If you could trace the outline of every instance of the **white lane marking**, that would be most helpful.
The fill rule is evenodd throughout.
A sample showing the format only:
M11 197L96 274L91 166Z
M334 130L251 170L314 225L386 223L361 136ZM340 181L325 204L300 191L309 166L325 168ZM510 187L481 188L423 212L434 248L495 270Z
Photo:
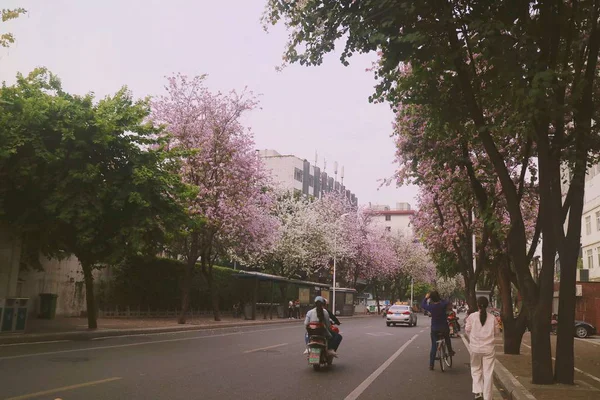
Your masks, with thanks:
M345 398L345 400L356 400L375 380L385 369L389 367L394 360L420 335L416 334L409 340L403 345L390 357L376 370L368 377Z
M575 367L574 366L574 370L594 380L598 382L600 382L600 378L599 378L584 371ZM530 349L531 349L531 346L525 343L521 343L525 346ZM556 357L552 357L552 360L556 361Z
M0 344L0 347L17 346L24 345L43 344L54 343L69 342L72 340L56 340L54 341L48 341L34 342L14 343L4 344Z
M102 346L85 348L35 353L26 354L11 356L6 356L0 357L0 360L16 359L40 356L59 354L77 352L103 350L108 349L129 347L160 343L164 343L184 341L204 339L216 337L221 337L246 334L246 333L263 332L273 331L286 329L297 328L297 326L290 326L292 327L287 327L271 329L255 330L244 332L235 332L212 335L192 337L160 340L142 342L117 345Z
M283 344L279 344L256 349L248 350L243 352L244 354L256 352L266 350L281 347L289 344L287 343L281 343Z
M595 342L595 339L587 339L575 338L575 340L590 344L596 346L600 346L600 342Z
M393 335L392 333L382 332L376 332L372 333L367 333L365 334L373 336L377 337L384 336L389 336Z
M19 396L7 398L6 400L22 400L34 398L42 396L49 394L52 394L69 390L72 390L84 387L87 387L110 382L123 379L120 376L111 378L83 383L52 389L34 393L27 394Z
M422 333L426 330L424 329L423 329L419 332Z

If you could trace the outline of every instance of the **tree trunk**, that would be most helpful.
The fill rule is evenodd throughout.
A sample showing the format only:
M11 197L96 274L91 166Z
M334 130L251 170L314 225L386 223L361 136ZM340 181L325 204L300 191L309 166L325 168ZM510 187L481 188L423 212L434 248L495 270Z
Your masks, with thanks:
M512 284L510 276L510 265L508 260L501 260L497 268L497 282L501 300L501 317L503 326L504 348L504 353L516 355L520 354L520 349L523 335L527 324L526 311L522 309L517 319L514 318L514 312L512 298Z
M553 380L552 367L549 318L545 317L546 311L546 307L537 307L532 316L530 325L531 329L532 373L532 383L537 384L552 384Z
M193 272L195 266L195 262L197 259L197 257L188 257L185 267L183 280L181 283L181 295L182 301L180 314L178 318L178 324L185 324L187 319L187 313L189 309L191 286L192 288Z
M376 284L374 288L376 301L377 311L378 316L380 313L380 309L379 294L377 289L377 285Z
M211 299L214 321L221 321L220 315L219 304L218 288L215 287L215 283L213 277L213 271L212 266L208 266L207 271L205 275Z
M476 284L476 280L473 278L465 276L467 274L463 275L465 282L465 292L466 301L468 305L470 311L473 312L478 309L477 306L476 292L475 290Z
M503 327L504 349L505 354L519 355L523 336L527 325L527 315L526 310L521 310L521 312L517 318L512 317L508 318L503 315L502 318Z
M254 283L253 293L252 300L252 309L251 318L252 320L256 320L256 306L258 299L259 280L255 278Z
M84 280L86 289L86 302L88 325L88 329L97 329L97 317L94 290L92 270L92 265L88 263L82 263L82 267L84 276Z
M532 355L532 383L537 384L552 384L554 381L550 340L550 328L553 291L555 244L551 234L545 235L542 244L542 270L540 274L537 301L532 307L529 301L525 301L524 305L529 313L530 320ZM528 300L532 299L535 293L528 293Z
M561 259L559 298L557 337L555 375L556 383L569 384L574 384L574 328L576 297L576 273L577 253L575 253L575 257L571 257L567 260Z

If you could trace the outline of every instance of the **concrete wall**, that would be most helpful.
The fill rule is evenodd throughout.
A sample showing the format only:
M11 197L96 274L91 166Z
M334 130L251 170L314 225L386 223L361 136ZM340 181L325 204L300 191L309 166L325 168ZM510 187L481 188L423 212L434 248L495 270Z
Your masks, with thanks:
M585 186L584 207L582 217L582 226L581 239L583 263L585 269L589 269L589 274L590 280L596 281L600 281L600 164L589 168L586 178Z
M304 161L294 156L270 156L263 158L267 169L271 171L273 177L274 183L284 189L291 190L296 190L303 191L303 183L295 179L294 174L295 168L298 168L304 174Z
M73 256L62 260L50 259L44 258L40 260L44 269L42 272L32 271L22 271L19 277L19 287L18 289L20 297L28 297L31 299L30 304L30 314L33 318L39 314L39 293L51 293L58 294L56 316L80 316L81 312L86 310L86 301L84 279L80 264L77 258ZM105 278L107 273L106 270L94 271L95 282Z
M16 296L17 294L17 286L19 269L21 252L21 243L19 238L14 235L12 230L6 225L0 225L0 298Z
M386 215L381 214L377 214L373 216L374 222L379 226L389 231L393 236L400 235L407 237L413 237L413 231L411 223L412 214L401 214L389 215L389 221L386 220Z

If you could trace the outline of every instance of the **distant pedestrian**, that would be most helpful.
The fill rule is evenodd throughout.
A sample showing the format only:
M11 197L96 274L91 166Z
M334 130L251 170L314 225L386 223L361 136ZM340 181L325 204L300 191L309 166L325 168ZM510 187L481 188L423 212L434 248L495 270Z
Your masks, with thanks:
M288 304L288 318L291 319L293 318L294 314L294 303L291 299Z
M298 319L300 319L301 318L300 305L299 299L298 298L295 302L296 317Z
M469 345L471 372L473 381L472 388L476 400L492 400L493 376L495 361L495 336L499 334L499 328L497 320L491 313L486 311L490 301L485 297L479 297L477 300L478 311L472 313L467 317L466 322L465 330L469 337Z

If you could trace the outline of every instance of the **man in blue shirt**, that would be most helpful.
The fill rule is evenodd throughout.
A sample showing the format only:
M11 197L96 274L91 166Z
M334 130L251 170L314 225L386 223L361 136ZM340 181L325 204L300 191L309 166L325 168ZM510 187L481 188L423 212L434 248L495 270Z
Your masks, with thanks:
M430 370L434 370L434 365L437 347L436 345L438 334L443 334L450 355L453 356L455 353L452 348L452 344L450 339L449 328L447 321L447 316L446 312L449 302L442 299L437 291L433 291L425 296L422 303L422 308L430 312L431 316L431 341L432 343L430 353Z

